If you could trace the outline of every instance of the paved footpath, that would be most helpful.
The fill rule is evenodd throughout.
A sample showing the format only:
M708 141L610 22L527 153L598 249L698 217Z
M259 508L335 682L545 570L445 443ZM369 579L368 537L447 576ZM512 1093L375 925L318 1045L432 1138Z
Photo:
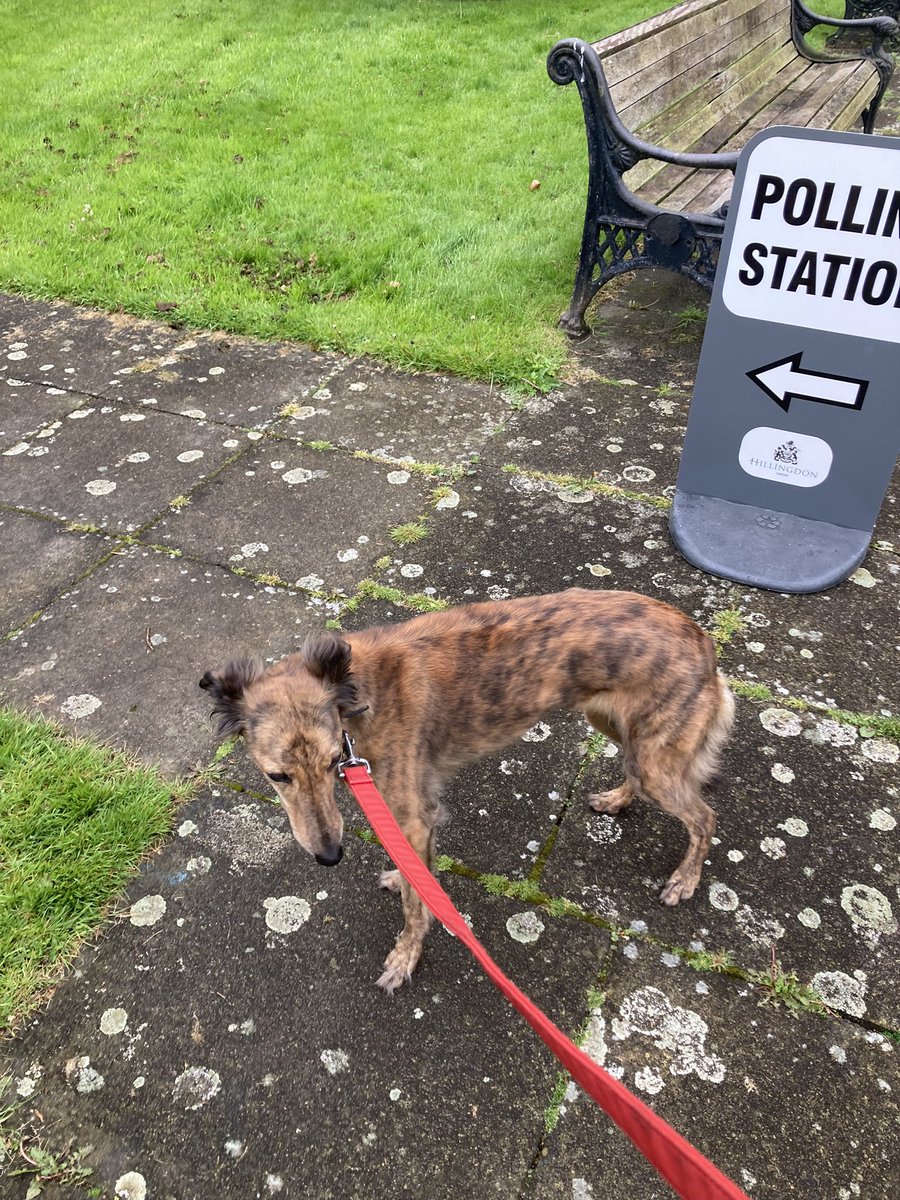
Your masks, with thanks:
M898 712L900 565L896 477L864 567L825 595L792 598L733 585L696 572L674 553L665 530L700 340L684 311L698 293L649 272L606 298L595 335L576 350L559 391L527 399L447 377L402 374L371 362L10 298L0 298L0 640L0 698L126 748L169 773L197 772L201 784L167 844L145 864L104 933L81 957L46 1008L7 1046L11 1089L40 1111L54 1144L91 1145L92 1185L132 1200L198 1200L500 1197L504 1200L660 1200L672 1194L603 1115L559 1075L555 1063L449 935L435 930L413 983L390 1000L373 985L401 921L397 899L375 888L385 855L364 836L349 837L342 866L326 871L297 849L267 784L238 747L219 762L199 675L240 653L279 658L328 621L348 629L409 617L416 607L585 586L634 589L678 605L718 636L724 668L743 695L715 801L721 825L697 896L673 911L660 907L656 892L684 850L681 826L639 804L618 819L591 813L584 793L618 781L617 754L588 744L586 725L567 714L540 724L504 754L463 774L450 789L441 878L502 966L566 1029L757 1199L886 1200L900 1188L899 746L880 728L822 712L820 706L883 717ZM826 999L826 1015L806 1010L796 979ZM22 1179L2 1183L2 1196L24 1197ZM348 824L364 835L364 822L345 797Z

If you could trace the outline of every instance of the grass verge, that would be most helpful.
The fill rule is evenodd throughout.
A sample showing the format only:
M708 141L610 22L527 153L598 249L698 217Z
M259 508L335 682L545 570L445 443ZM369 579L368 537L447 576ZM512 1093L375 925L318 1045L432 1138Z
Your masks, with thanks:
M133 764L126 756L89 742L69 737L53 724L28 719L8 708L0 708L0 1032L14 1028L43 999L63 968L100 923L109 904L133 874L141 857L169 830L175 803L187 797L189 784L166 782L156 771Z
M346 351L367 353L401 366L445 370L522 387L548 387L563 360L566 343L555 322L569 298L581 234L588 169L578 89L553 86L546 74L546 54L561 37L598 38L664 8L663 0L601 0L594 6L533 0L388 0L248 5L238 0L159 0L138 7L53 0L36 7L0 0L4 42L0 112L5 144L0 167L0 289L165 318L190 326L290 338Z

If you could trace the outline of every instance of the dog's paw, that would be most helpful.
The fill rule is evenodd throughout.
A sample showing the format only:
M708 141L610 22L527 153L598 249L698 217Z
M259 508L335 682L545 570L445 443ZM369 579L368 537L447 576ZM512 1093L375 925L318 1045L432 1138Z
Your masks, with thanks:
M661 903L672 908L682 900L688 900L694 894L697 884L697 880L691 881L686 879L677 871L672 875L663 888L659 897Z
M421 955L421 945L413 945L406 943L401 939L388 956L384 963L385 969L376 984L390 995L406 982L410 980Z
M401 889L401 874L399 870L385 870L380 873L379 882L380 887L395 893L399 893Z
M379 987L389 995L393 995L396 990L411 979L411 972L407 972L397 967L387 965L385 970L377 981L377 986Z
M633 791L629 784L623 784L619 788L597 794L588 795L588 804L596 812L612 815L616 814L629 806L633 799Z

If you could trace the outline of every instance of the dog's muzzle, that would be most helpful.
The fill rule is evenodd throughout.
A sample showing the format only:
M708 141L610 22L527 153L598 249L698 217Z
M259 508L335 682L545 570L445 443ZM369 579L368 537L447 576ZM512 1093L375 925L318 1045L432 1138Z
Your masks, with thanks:
M343 856L343 850L341 845L338 845L337 848L328 855L318 854L314 855L315 860L319 865L326 866L333 866L338 864L341 860Z

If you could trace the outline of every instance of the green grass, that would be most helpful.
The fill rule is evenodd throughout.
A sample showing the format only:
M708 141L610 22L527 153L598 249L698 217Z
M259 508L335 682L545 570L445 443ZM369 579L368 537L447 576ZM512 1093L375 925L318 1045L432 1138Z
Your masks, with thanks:
M587 174L582 113L576 87L558 88L546 77L545 55L560 36L598 37L663 8L664 0L548 4L543 0L384 0L245 4L234 0L150 0L145 5L51 0L36 6L0 0L4 47L0 78L0 289L155 316L158 304L178 306L165 319L371 354L401 366L449 370L502 383L547 387L563 359L564 340L554 323L568 301L579 244Z
M0 1030L13 1027L39 1002L82 943L99 924L108 905L132 875L140 858L170 827L175 801L185 797L188 785L167 783L154 771L136 766L122 755L84 741L69 738L52 724L30 721L8 709L0 707Z
M415 521L403 524L391 529L390 534L392 541L401 546L412 545L422 540L428 536L428 532L424 516Z

